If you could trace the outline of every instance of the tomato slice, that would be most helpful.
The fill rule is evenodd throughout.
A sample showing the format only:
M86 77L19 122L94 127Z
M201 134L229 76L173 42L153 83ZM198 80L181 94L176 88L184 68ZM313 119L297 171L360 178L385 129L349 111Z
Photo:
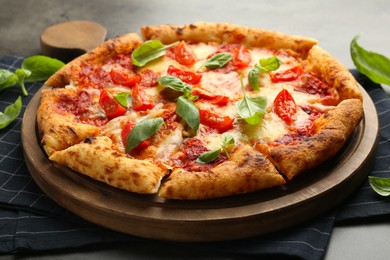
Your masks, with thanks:
M200 122L205 125L217 130L218 132L222 133L227 131L232 128L233 128L233 125L234 119L229 117L230 116L220 116L214 113L207 110L200 110Z
M102 90L100 95L99 104L100 106L104 111L108 119L111 119L122 115L126 113L127 109L119 104L116 100L112 95L111 93L106 90Z
M202 88L197 87L199 88L193 88L192 94L199 97L199 98L208 100L211 103L220 106L224 106L228 104L230 100L231 99L227 96L219 95L215 95L212 93Z
M183 70L179 68L173 67L175 66L171 65L168 68L167 73L172 76L174 76L180 79L184 82L190 84L198 84L200 81L202 77L202 74L196 73L189 71Z
M295 80L299 78L303 73L303 69L301 65L300 64L286 70L278 72L270 73L270 77L272 82L276 83L281 82L286 82Z
M131 132L135 125L133 122L129 121L128 121L122 129L121 134L122 141L124 146L126 146L126 144L128 136ZM150 145L150 141L147 139L143 141L133 150L141 150L145 148Z
M152 109L155 105L155 103L144 93L139 87L137 83L136 85L134 85L132 93L132 106L133 110L138 111L144 111L150 109Z
M175 51L175 57L176 61L183 65L188 66L192 66L197 60L197 58L195 54L189 46L183 41L176 46Z
M133 73L130 72L130 71L120 67L113 67L110 72L110 76L113 83L124 86L126 86L130 87L134 85L140 81L142 79L137 74Z
M233 53L233 59L232 61L234 66L238 68L243 68L248 67L251 61L251 55L249 51L245 46L241 46L241 47L235 49Z
M285 89L283 89L276 97L274 101L274 112L284 121L288 124L290 124L294 121L293 116L296 114L297 110L297 106L293 98L289 92Z

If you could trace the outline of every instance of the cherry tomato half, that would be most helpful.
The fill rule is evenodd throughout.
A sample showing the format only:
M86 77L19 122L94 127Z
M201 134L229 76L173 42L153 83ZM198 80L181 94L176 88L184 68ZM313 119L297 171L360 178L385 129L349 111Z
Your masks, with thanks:
M294 121L293 117L296 113L297 111L297 107L295 102L293 98L289 92L285 89L283 89L276 97L274 101L274 112L284 121L288 124L290 124Z
M220 116L214 113L207 110L200 110L200 122L205 125L217 130L218 132L222 133L227 131L233 127L233 125L234 119L229 117L230 116Z
M133 73L130 72L130 71L120 67L113 67L110 72L110 76L113 83L124 86L126 86L130 87L134 85L140 81L141 79L137 74Z
M233 59L232 61L234 66L238 68L243 68L248 67L251 61L251 55L249 51L245 46L241 46L241 47L235 49L233 53Z
M101 94L100 95L99 104L100 106L104 111L108 119L111 119L122 115L126 113L127 109L119 104L112 95L111 93L106 90L102 90Z
M272 73L270 73L270 77L272 82L276 83L281 82L286 82L295 80L299 78L303 73L303 69L301 65L297 65L295 66L283 71Z
M202 88L198 87L193 89L192 94L199 97L201 99L205 99L209 101L211 103L220 106L224 106L228 104L230 100L231 99L227 96L220 95L216 95Z
M136 111L144 111L153 108L155 105L154 101L149 98L143 90L139 88L138 84L137 84L133 87L132 96L132 108Z
M184 82L190 84L198 84L200 81L202 77L202 74L196 73L189 71L183 70L179 68L173 67L175 66L170 65L167 71L168 75L174 76L180 79Z
M175 57L176 61L183 65L188 66L192 66L197 60L197 58L195 54L189 46L183 41L176 46L175 51Z

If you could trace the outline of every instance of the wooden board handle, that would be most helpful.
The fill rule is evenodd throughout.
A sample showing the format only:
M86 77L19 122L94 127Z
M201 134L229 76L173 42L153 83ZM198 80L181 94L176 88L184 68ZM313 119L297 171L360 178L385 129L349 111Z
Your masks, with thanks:
M107 31L105 27L97 23L88 21L70 21L53 25L45 29L42 33L40 39L42 54L48 56L67 62L79 56L80 55L93 49L105 41Z

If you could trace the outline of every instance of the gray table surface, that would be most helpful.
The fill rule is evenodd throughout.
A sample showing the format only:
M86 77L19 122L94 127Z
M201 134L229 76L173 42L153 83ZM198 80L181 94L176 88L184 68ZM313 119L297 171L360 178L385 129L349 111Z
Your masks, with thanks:
M354 68L349 52L350 41L357 34L362 34L359 43L368 49L390 56L390 0L345 0L310 1L298 0L287 1L277 0L270 1L260 0L194 0L190 1L168 0L93 0L0 0L0 55L15 55L28 56L40 53L39 35L47 26L70 20L86 20L98 22L108 29L108 38L129 32L139 32L139 28L144 25L163 24L184 24L198 21L219 22L229 22L249 26L269 29L316 38L321 46L343 63L348 68ZM387 259L390 254L390 224L383 223L361 223L345 226L338 226L333 231L325 259ZM152 251L147 248L137 248L121 245L110 247L89 248L78 250L35 254L21 257L12 255L0 256L0 259L13 259L17 258L30 259L158 259L162 258L169 259L189 259L208 258L193 252L182 252ZM214 256L211 259L227 259Z

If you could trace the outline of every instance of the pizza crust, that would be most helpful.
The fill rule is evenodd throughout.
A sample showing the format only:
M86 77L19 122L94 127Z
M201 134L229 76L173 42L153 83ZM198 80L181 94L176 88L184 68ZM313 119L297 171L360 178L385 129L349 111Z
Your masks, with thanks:
M171 25L149 26L142 27L141 30L142 35L145 40L157 39L166 44L182 40L197 42L211 42L219 44L224 43L238 43L243 44L249 47L262 47L276 50L283 49L288 49L296 52L304 56L317 42L317 41L311 38L285 34L273 31L251 28L228 23L219 23L219 24L203 22L200 22L181 26Z
M50 156L55 151L59 151L81 142L87 137L96 135L101 131L98 127L91 125L76 122L74 114L66 113L59 114L57 110L57 100L61 94L71 94L76 95L75 89L68 89L60 88L56 89L44 88L41 92L41 96L40 105L37 111L37 121L41 143L46 153Z
M79 71L82 64L85 63L93 64L97 64L101 62L105 59L116 54L128 54L134 49L138 46L142 44L142 40L137 33L130 33L111 39L107 41L90 52L89 52L78 57L64 66L47 80L44 84L45 86L56 87L63 87L69 84L72 78L72 74L76 71Z
M340 151L359 123L363 115L363 110L361 101L357 99L351 99L343 101L334 109L326 113L314 122L314 126L317 130L315 135L303 141L296 145L286 145L270 146L267 151L271 160L282 174L285 175L288 180L292 180L297 175L306 172L318 166L322 163L334 157Z
M107 137L100 136L95 138L88 138L83 142L70 147L64 150L55 152L49 157L50 160L66 166L76 171L86 175L96 180L104 182L112 186L132 192L144 194L153 194L157 192L162 178L167 174L167 171L155 165L152 161L146 160L138 160L129 158L124 154L119 152L112 147L112 141Z
M251 192L285 184L285 180L267 158L250 146L246 145L241 147L233 154L229 160L219 165L207 172L189 172L183 169L174 169L168 178L163 184L159 192L159 196L163 198L176 199L203 199L220 197L237 194Z

